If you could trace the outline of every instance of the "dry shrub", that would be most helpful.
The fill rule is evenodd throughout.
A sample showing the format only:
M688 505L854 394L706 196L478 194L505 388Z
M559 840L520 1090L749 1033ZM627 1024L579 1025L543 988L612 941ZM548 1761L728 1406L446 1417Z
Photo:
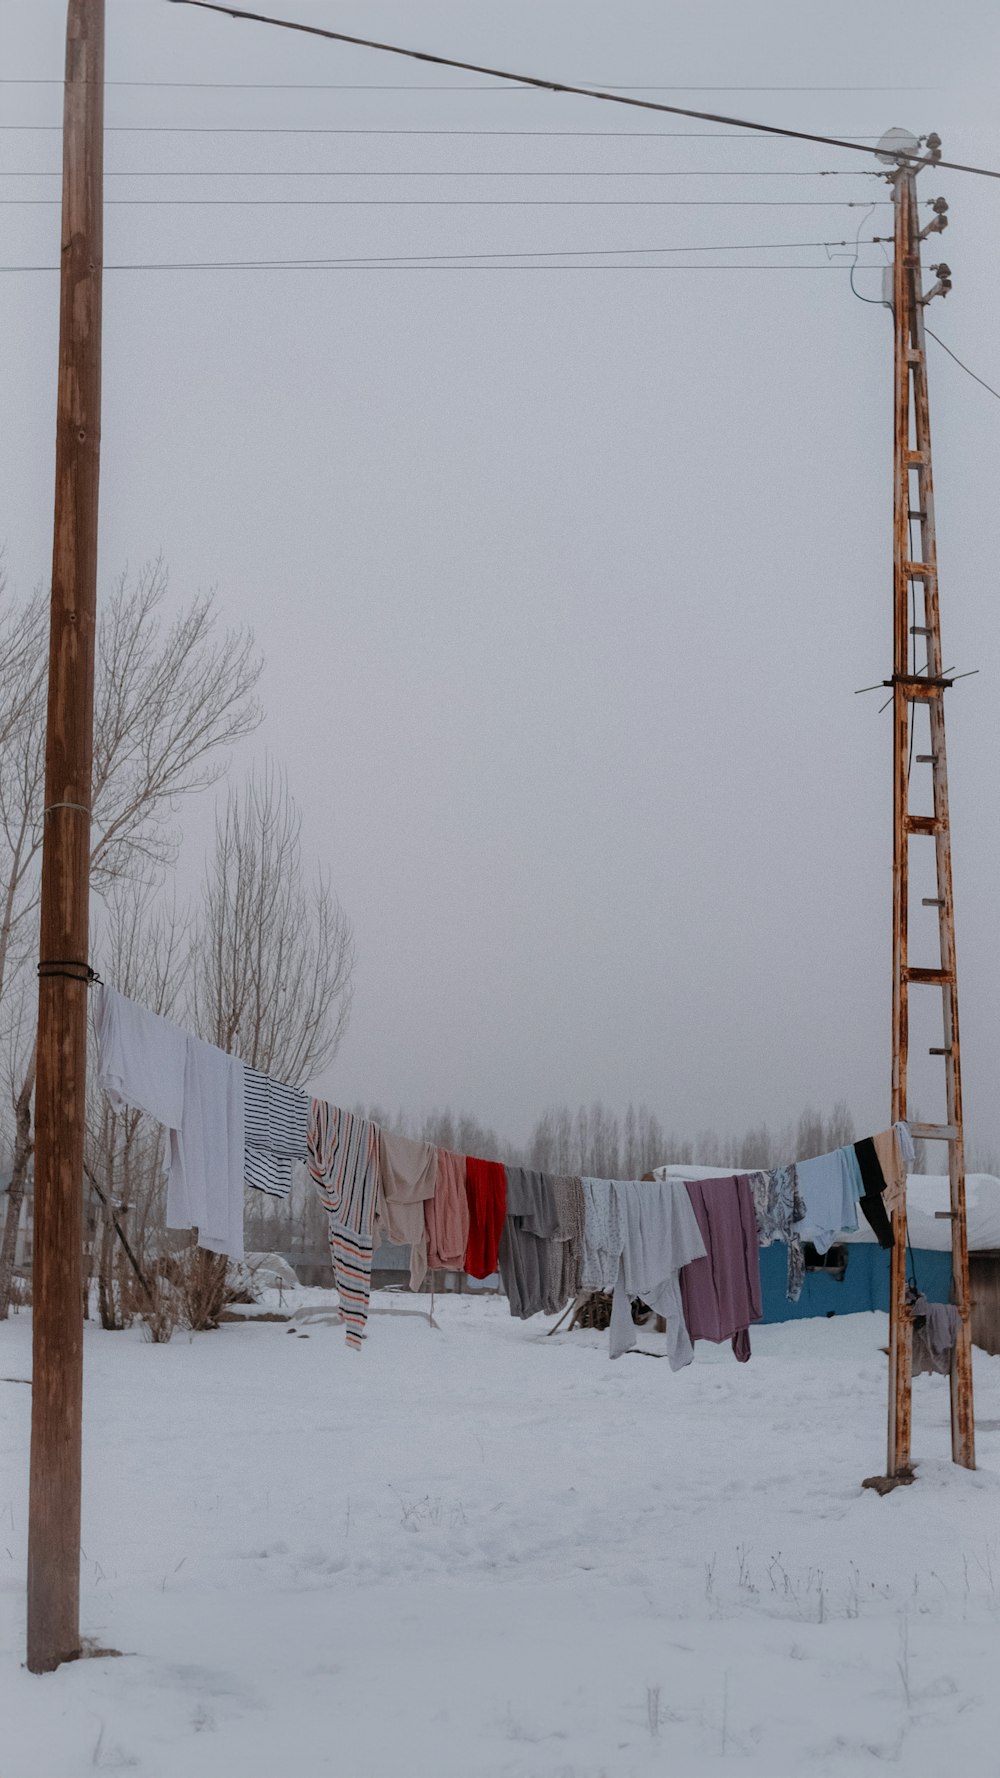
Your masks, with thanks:
M213 1254L199 1247L193 1247L179 1257L179 1287L184 1316L191 1331L206 1331L218 1327L221 1313L227 1302L227 1280L228 1262L226 1256Z
M10 1306L16 1313L20 1308L30 1307L32 1302L32 1287L30 1278L20 1274L15 1274L11 1281L10 1292Z
M150 1282L150 1295L145 1297L138 1313L143 1329L145 1339L151 1343L168 1343L183 1317L183 1305L179 1292L171 1282L157 1273Z

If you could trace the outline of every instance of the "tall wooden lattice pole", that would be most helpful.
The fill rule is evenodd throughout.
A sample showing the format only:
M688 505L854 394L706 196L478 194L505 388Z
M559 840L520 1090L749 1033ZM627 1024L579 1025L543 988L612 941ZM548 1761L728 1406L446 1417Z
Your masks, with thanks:
M48 1671L79 1653L82 1390L82 1182L84 1155L91 794L101 388L104 0L68 0L64 103L62 244L55 501L40 927L33 1290L33 1383L28 1553L27 1659L32 1672Z
M904 157L893 179L895 214L893 293L895 353L894 528L894 645L892 681L894 773L892 1118L907 1119L910 987L941 993L943 1042L929 1052L944 1062L946 1122L912 1125L914 1136L946 1142L949 1158L953 1296L961 1322L950 1378L953 1461L975 1468L968 1256L956 958L943 694L952 682L944 675L941 648L933 483L925 340L921 237L915 182L922 163ZM911 1326L906 1300L907 1225L905 1205L893 1216L895 1243L891 1257L889 1392L887 1477L890 1482L909 1479L911 1420ZM910 964L910 845L934 844L936 893L921 904L936 910L938 958ZM930 769L931 813L911 811L911 772ZM944 266L934 292L946 292L951 281ZM914 753L921 727L927 735L926 751ZM940 214L922 233L926 235L944 226ZM919 534L919 555L910 542Z

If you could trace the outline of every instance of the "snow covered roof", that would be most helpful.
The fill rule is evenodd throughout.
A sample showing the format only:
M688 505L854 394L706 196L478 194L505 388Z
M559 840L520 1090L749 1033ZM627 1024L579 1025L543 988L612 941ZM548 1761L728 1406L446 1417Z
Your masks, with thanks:
M949 1209L949 1181L947 1176L910 1174L908 1181L908 1230L910 1242L915 1249L949 1251L951 1244L950 1222L936 1219L935 1212ZM973 1173L966 1177L969 1246L971 1250L1000 1249L1000 1179L992 1175ZM657 1176L683 1180L730 1175L742 1169L702 1166L691 1164L671 1164L656 1170ZM864 1222L857 1232L842 1238L857 1243L874 1242L875 1234Z

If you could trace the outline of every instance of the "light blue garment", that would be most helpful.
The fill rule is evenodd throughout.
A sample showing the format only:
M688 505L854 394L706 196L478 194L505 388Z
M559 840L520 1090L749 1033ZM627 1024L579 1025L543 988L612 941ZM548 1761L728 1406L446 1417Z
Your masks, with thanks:
M909 1126L905 1121L899 1121L893 1127L898 1134L903 1162L907 1168L913 1168L915 1161L915 1148Z
M844 1156L850 1177L855 1200L860 1200L865 1194L865 1187L856 1151L852 1144L836 1151Z
M846 1148L796 1164L799 1189L806 1208L806 1214L798 1229L801 1239L812 1244L820 1255L825 1254L841 1232L854 1232L858 1227L857 1202L859 1194L860 1172L853 1148Z

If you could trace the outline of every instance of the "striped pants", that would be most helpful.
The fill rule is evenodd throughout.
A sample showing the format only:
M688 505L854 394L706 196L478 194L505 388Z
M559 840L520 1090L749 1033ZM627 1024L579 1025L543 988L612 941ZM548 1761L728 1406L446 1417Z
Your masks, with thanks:
M336 1286L340 1300L341 1315L347 1326L346 1343L358 1350L365 1338L370 1295L372 1260L372 1240L363 1241L342 1226L328 1210L328 1236Z
M328 1218L328 1235L335 1278L348 1345L358 1350L365 1337L370 1292L375 1204L379 1180L377 1126L319 1100L312 1100L307 1143L307 1165Z

